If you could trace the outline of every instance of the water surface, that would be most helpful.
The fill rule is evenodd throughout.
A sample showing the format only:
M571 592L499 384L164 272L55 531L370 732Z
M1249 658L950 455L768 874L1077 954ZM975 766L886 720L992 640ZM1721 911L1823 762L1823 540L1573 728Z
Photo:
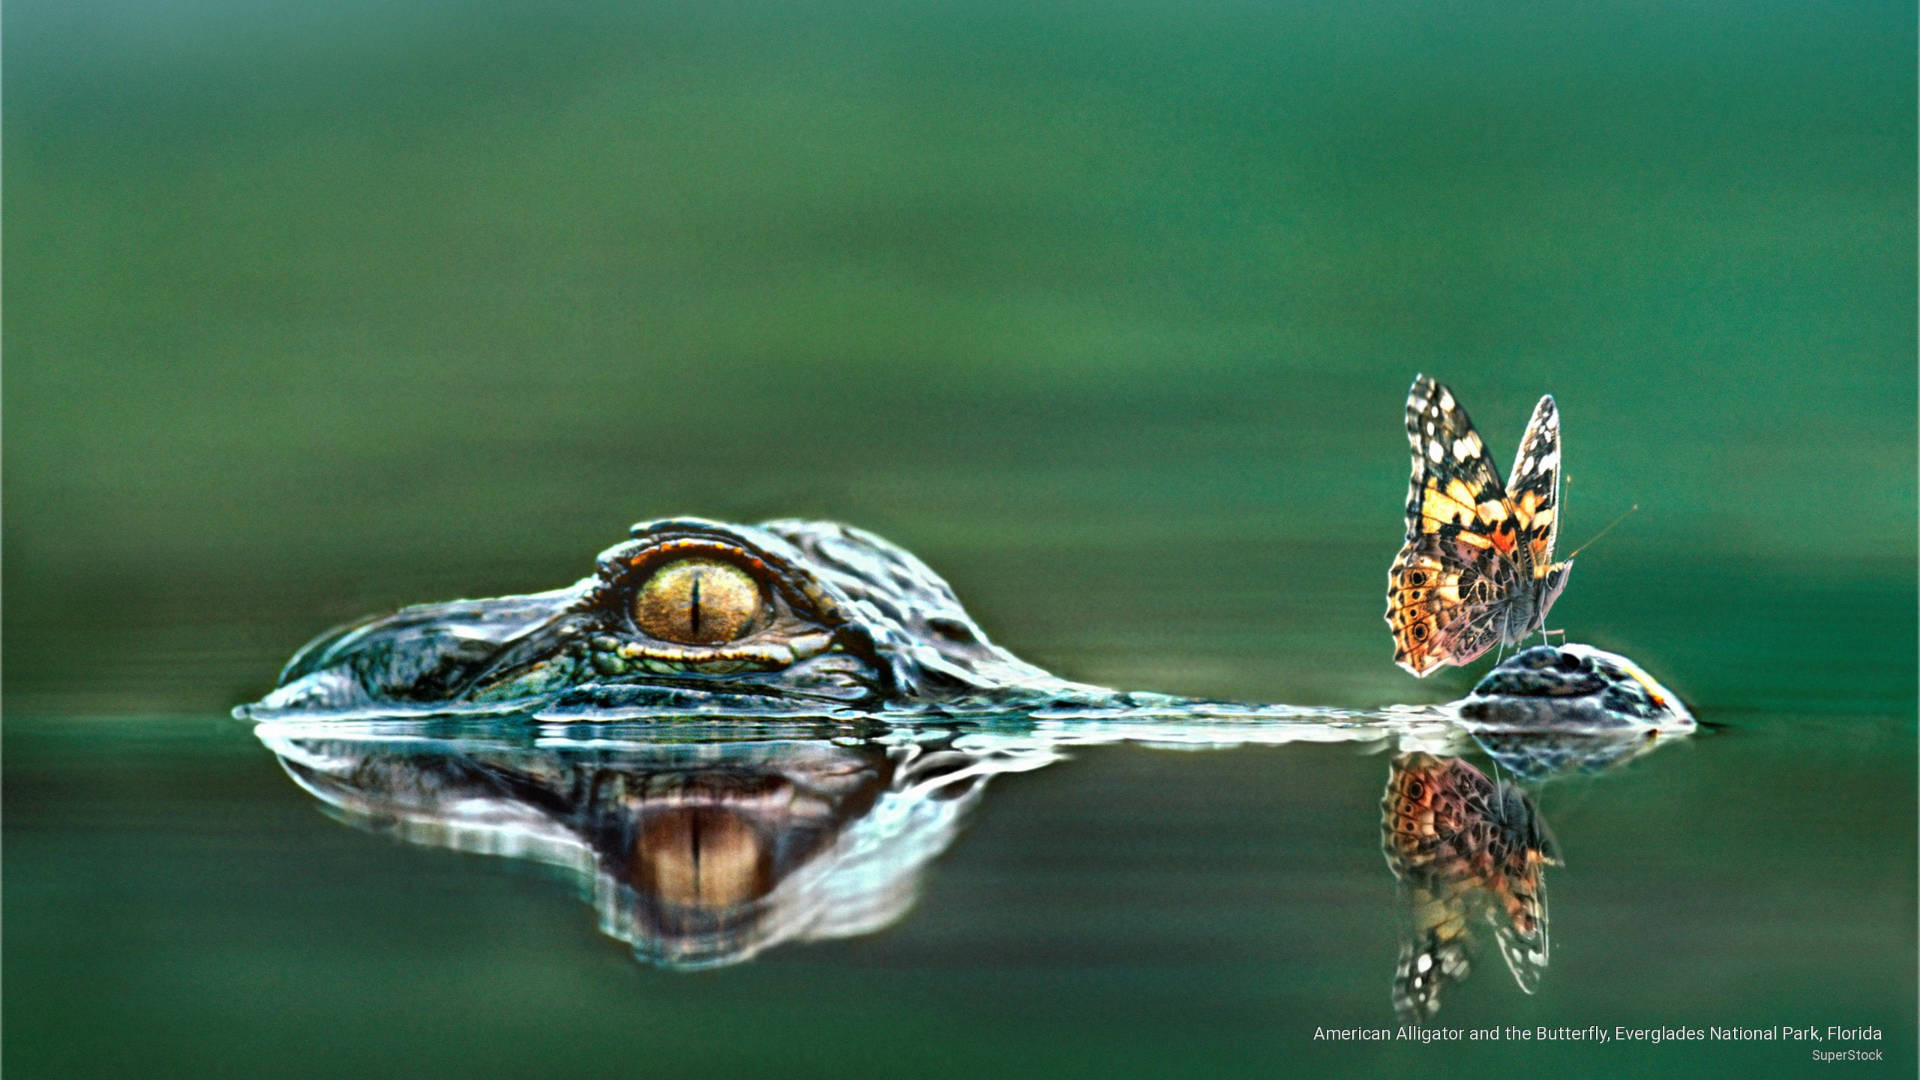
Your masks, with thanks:
M770 945L749 961L692 973L636 960L563 867L420 844L327 817L228 708L259 696L296 646L333 623L410 602L547 589L575 580L635 520L692 512L731 521L814 515L872 528L940 570L995 640L1062 676L1126 688L1359 710L1458 698L1481 668L1414 680L1393 667L1381 611L1405 493L1404 390L1417 370L1447 379L1504 457L1539 393L1556 394L1566 427L1566 545L1638 502L1641 510L1580 559L1554 624L1642 662L1717 727L1611 771L1536 786L1567 865L1551 869L1553 962L1530 997L1489 953L1444 1002L1439 1023L1483 1025L1875 1024L1900 1076L1915 1057L1914 15L1910 5L1484 8L1129 5L1096 15L1049 5L579 6L563 16L445 5L230 5L12 3L6 20L5 1063L10 1076L440 1074L1127 1075L1515 1071L1610 1076L1627 1067L1723 1076L1817 1071L1802 1047L1327 1044L1312 1029L1388 1024L1402 902L1380 849L1380 802L1396 748L1357 741L1175 750L1118 742L989 779L896 918L871 932Z

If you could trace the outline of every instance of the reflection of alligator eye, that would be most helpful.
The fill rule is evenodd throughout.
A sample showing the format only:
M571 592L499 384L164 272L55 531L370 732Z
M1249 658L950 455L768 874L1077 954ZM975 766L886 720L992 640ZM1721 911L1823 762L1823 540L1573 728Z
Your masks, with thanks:
M716 644L736 640L746 633L760 611L763 599L757 582L737 566L711 559L691 558L670 562L653 573L636 594L633 614L640 628L653 637L681 644Z
M635 841L634 884L643 890L651 892L667 904L716 911L763 896L772 888L768 852L755 831L744 820L724 810L684 809L669 813L648 825Z

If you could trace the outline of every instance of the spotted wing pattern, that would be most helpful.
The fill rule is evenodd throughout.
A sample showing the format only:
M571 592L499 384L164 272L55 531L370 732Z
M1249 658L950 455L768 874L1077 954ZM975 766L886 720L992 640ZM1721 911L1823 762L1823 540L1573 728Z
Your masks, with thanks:
M1533 577L1550 566L1558 530L1558 509L1560 474L1560 427L1556 404L1550 395L1541 398L1525 431L1506 488L1510 512L1515 522L1520 550L1525 556L1524 567Z
M1495 783L1465 761L1415 752L1394 759L1382 806L1383 850L1408 903L1410 917L1397 968L1393 997L1396 1010L1407 1022L1425 1022L1437 1012L1442 989L1467 977L1476 923L1490 923L1506 964L1523 991L1532 993L1549 958L1544 866L1559 862L1552 840L1524 792L1511 785Z
M1419 677L1445 664L1467 664L1530 620L1512 617L1515 598L1532 587L1537 559L1550 556L1557 520L1556 508L1559 467L1558 413L1550 396L1541 399L1523 442L1512 479L1526 491L1524 511L1518 509L1504 486L1467 414L1447 386L1421 375L1410 388L1405 417L1412 460L1406 539L1390 571L1387 619L1395 639L1395 662Z

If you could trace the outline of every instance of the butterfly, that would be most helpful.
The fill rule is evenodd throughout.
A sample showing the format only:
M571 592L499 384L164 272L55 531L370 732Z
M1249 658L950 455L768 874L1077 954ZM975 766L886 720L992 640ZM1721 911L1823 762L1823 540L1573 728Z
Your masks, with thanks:
M1413 458L1405 542L1390 570L1387 617L1396 644L1395 662L1422 678L1443 664L1466 665L1498 643L1516 644L1543 627L1547 611L1564 587L1573 562L1551 561L1559 522L1560 434L1557 408L1550 394L1539 399L1504 487L1465 411L1447 387L1424 375L1414 379L1406 404L1406 425Z
M1393 995L1397 1013L1407 1022L1425 1022L1438 1011L1440 990L1465 978L1471 967L1468 950L1478 921L1490 924L1509 970L1523 991L1532 994L1548 961L1548 930L1544 867L1560 863L1556 845L1528 796L1515 785L1495 782L1463 760L1413 751L1394 759L1382 804L1383 852L1409 906L1410 923L1401 948Z

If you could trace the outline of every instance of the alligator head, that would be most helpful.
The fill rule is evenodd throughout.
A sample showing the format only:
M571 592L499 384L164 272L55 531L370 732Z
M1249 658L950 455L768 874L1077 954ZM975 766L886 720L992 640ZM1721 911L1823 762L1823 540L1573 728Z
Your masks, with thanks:
M962 607L947 584L913 555L871 534L841 524L785 520L750 527L672 518L633 526L632 539L600 553L595 573L567 588L536 594L415 606L334 630L304 647L286 667L274 692L239 714L254 719L287 713L526 711L611 715L616 712L811 713L896 707L987 697L1007 700L1099 691L1059 680L991 643Z

